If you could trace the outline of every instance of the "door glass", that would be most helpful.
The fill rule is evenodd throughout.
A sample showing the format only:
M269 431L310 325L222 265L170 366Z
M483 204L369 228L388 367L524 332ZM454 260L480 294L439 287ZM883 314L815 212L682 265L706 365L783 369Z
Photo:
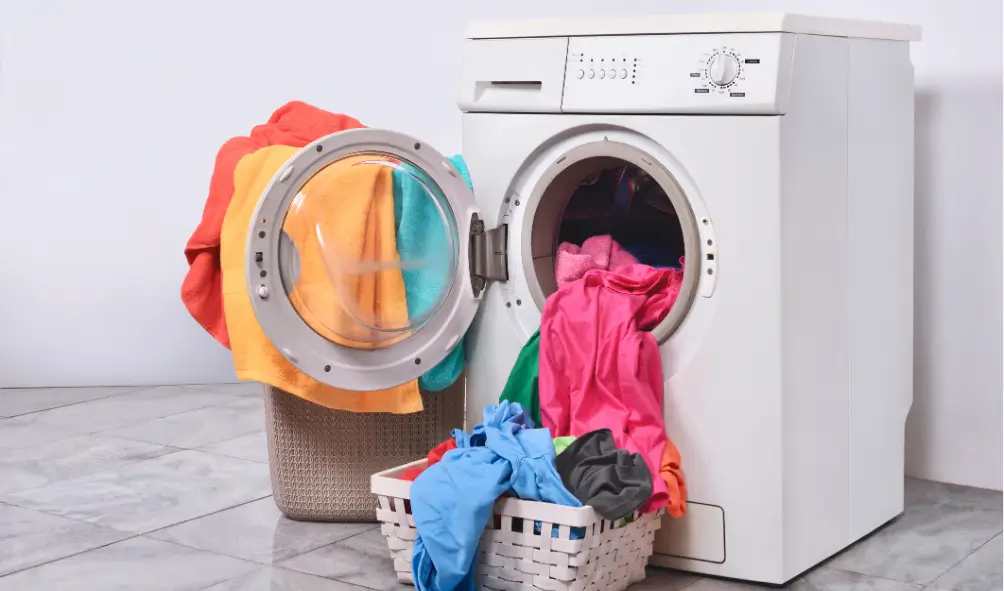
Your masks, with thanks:
M459 251L456 220L441 189L419 167L385 152L360 152L335 159L315 174L297 191L285 215L279 249L280 274L287 297L306 324L326 339L353 348L379 348L396 344L422 328L442 306L453 285Z

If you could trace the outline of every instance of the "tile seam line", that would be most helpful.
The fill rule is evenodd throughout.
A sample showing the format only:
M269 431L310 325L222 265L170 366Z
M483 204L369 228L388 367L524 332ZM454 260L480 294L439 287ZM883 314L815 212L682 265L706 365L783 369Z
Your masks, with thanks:
M337 582L351 585L373 591L384 591L376 587L371 587L334 577L330 577L313 572L303 571L287 566L286 564L309 553L329 547L341 544L371 531L379 529L379 524L373 524L373 528L358 533L338 541L323 545L301 555L284 560L279 563L272 565L273 567L302 574L306 574ZM689 584L697 583L695 581Z
M372 591L379 591L372 588L350 583L336 579L283 567L274 564L272 565L259 565L261 569L269 568L299 575L315 577L325 580L339 583L357 588L361 590ZM245 575L240 575L212 585L201 590L204 591L213 587L213 586L234 580L250 573L245 573Z
M325 548L346 542L352 539L380 528L380 523L356 522L362 524L370 526L369 528L341 539L319 546L296 556L285 559L271 566L283 565L286 563L306 554ZM290 570L302 573L306 571L300 571L285 566L286 570ZM329 578L322 575L317 575L314 573L305 573L308 574L314 574L314 576L320 576L323 578ZM347 582L336 579L331 578L331 580L338 580L341 582ZM341 522L351 524L353 522ZM323 522L312 522L315 523L325 523ZM368 589L370 587L361 586Z
M260 567L276 567L277 565L322 548L342 542L370 530L363 531L332 542L324 543L318 546L310 548L294 556L284 559L278 563L262 563L249 559L232 555L219 551L193 546L178 540L168 540L156 537L148 537L157 533L201 519L213 516L223 512L242 507L265 499L272 498L272 495L264 497L211 513L193 518L141 534L139 536L158 541L165 542L195 550L202 551L221 556L240 560L254 564ZM303 573L294 569L286 569L287 570ZM299 522L303 523L323 523L321 522Z
M245 506L255 502L272 497L272 493L267 495L208 513L183 520L176 523L151 530L137 535L144 536L150 535L159 532L184 524L230 510ZM184 544L176 542L171 542L180 545L188 547ZM169 541L167 540L159 540L159 538L152 538L161 541Z
M135 427L150 422L179 415L167 415L167 416L138 423L120 428L116 428L108 431L95 433L91 435L98 435L120 439L126 441L173 447L189 451L205 451L200 448L219 444L250 435L263 431L257 428L253 430L220 440L208 442L194 446L182 446L124 436L117 434L110 434L113 431ZM215 408L215 406L199 408L193 411L204 410L207 408Z
M165 529L230 509L242 506L262 499L271 497L272 495L267 496L211 513L193 518L162 528L139 534L125 531L106 526L78 520L66 517L50 514L45 512L16 505L9 505L25 510L32 511L46 515L66 519L78 523L82 523L111 530L120 533L125 534L127 537L64 556L10 572L0 576L1 579L17 573L36 568L64 560L82 554L110 546L119 543L139 538L168 543L186 548L205 552L224 557L242 561L259 567L263 566L261 564L206 550L194 548L166 540L162 540L155 538L146 538L147 534ZM226 581L217 581L205 588L207 588ZM232 577L230 580L238 577Z
M107 471L136 465L144 462L153 460L184 451L195 451L158 444L149 444L152 445L159 445L170 450L165 453L151 457L106 467L90 472L76 475L70 478L58 479L52 481L38 486L34 486L4 493L0 493L0 501L23 509L27 509L53 516L89 524L96 525L96 524L46 512L32 507L26 507L19 505L9 497L14 495L39 489L58 483L62 483L82 478L92 476ZM135 443L149 443L119 438L124 441ZM94 434L88 434L81 437L89 437Z
M127 537L91 548L49 560L30 566L10 572L0 576L0 580L15 574L33 569L38 568L64 560L89 552L100 549L122 542L128 541L142 536L142 534L131 534L131 532L125 532L104 526L99 526L107 529L111 529L114 531L125 534Z
M856 575L903 584L916 586L922 588L926 587L931 583L924 583L913 581L907 581L886 576L860 572L841 567L829 566L824 563L809 571L811 572L820 568L826 568ZM804 575L796 578L795 580L801 579Z
M206 553L219 557L239 561L256 567L246 572L250 572L267 565L243 558L236 557L215 551L207 550L200 548L196 548L185 544L173 541L147 537L147 534L140 534L136 537L140 537L151 541L165 543L189 550ZM208 586L210 587L225 581L216 581ZM238 577L233 577L225 580L230 580ZM239 577L248 573L242 573Z
M925 587L929 587L934 585L936 581L960 564L997 538L1001 536L1002 532L999 532L992 536L987 540L981 544L971 552L932 579L930 582L924 584Z
M29 412L12 415L3 418L17 418L52 410L83 404L94 401L115 398L136 393L154 388L164 386L142 386L117 394L69 403ZM112 388L116 388L121 386L100 386L96 387L67 387L64 389ZM34 389L43 390L62 389L61 388L31 388ZM7 389L0 390L2 392Z
M170 417L186 413L213 407L233 402L244 397L229 395L224 395L235 399L233 400L228 400L191 408L177 412L171 412L167 414L143 419L138 421L129 421L125 423L117 424L101 430L81 432L82 434L87 435L103 434L118 429L139 425L147 422ZM42 422L46 426L72 430L76 428L63 425ZM110 399L118 397L119 395L93 400L93 401ZM66 407L57 407L36 412L44 412ZM140 391L134 391L126 394L134 394ZM78 403L81 404L92 401ZM74 406L75 404L66 406Z
M256 460L252 460L235 456L223 454L218 452L208 450L204 448L223 443L246 436L251 434L245 434L247 435L242 435L219 442L207 444L199 447L190 449L189 451L197 451L224 458L243 460L260 464L269 465L268 461L263 462Z

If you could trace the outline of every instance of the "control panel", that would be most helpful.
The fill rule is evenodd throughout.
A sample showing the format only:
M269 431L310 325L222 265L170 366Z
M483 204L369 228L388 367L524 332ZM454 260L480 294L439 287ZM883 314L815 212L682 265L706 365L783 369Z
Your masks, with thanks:
M746 34L716 34L580 37L569 38L561 110L565 112L604 113L721 113L782 114L785 107L795 35L786 33L750 33Z

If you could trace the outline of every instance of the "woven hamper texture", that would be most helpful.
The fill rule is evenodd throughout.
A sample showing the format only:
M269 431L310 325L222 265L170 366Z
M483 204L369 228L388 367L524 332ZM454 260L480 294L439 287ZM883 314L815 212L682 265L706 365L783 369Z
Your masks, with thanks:
M621 591L646 577L645 567L653 553L655 533L661 527L663 510L643 515L636 513L630 523L602 519L591 507L573 508L537 502L506 498L495 503L493 519L481 535L475 575L476 589L480 591ZM410 505L410 482L397 478L405 469L426 465L423 460L373 475L372 488L380 500L376 512L400 582L413 584L411 563L417 531ZM580 532L573 536L573 528Z
M453 428L462 427L464 408L464 379L462 375L455 385L441 392L423 393L424 412L402 415L383 413L355 413L328 409L270 386L264 385L270 470L275 502L284 515L291 519L310 521L374 521L377 499L370 491L370 478L373 474L426 455L430 449L448 437Z

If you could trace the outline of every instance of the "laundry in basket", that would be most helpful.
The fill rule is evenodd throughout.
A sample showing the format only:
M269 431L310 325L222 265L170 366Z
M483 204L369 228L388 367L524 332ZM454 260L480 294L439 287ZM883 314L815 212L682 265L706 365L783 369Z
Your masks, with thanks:
M534 577L544 577L544 588L563 588L589 577L620 588L641 577L660 521L650 515L637 517L629 523L606 521L591 508L580 508L580 502L563 485L555 467L554 447L548 429L535 429L532 421L517 402L486 406L483 421L470 434L454 431L457 446L410 485L404 477L428 462L420 462L373 476L373 491L381 498L377 518L383 522L400 580L413 581L421 591L447 591L476 588L505 589L504 581L534 584ZM620 557L614 543L625 536L645 548L629 549ZM605 539L610 545L591 560L593 546L602 546ZM628 556L640 556L640 570L632 567ZM496 501L503 494L513 494L522 498ZM613 552L614 556L601 559L601 555ZM493 539L492 530L503 533ZM508 503L510 513L500 509ZM576 555L570 564L568 553Z
M604 520L590 506L575 508L504 497L495 503L492 519L482 533L474 570L473 585L478 590L503 591L537 591L542 588L557 591L576 591L590 589L601 591L620 591L645 578L645 567L653 552L654 537L662 522L663 510L647 514L636 514L625 520ZM378 499L377 517L391 553L398 581L413 584L412 569L413 544L417 534L411 508L411 482L398 478L404 471L425 466L425 459L372 475L371 489ZM572 530L583 531L581 539L573 539ZM539 532L556 531L557 535L546 536ZM532 522L542 523L536 533Z

